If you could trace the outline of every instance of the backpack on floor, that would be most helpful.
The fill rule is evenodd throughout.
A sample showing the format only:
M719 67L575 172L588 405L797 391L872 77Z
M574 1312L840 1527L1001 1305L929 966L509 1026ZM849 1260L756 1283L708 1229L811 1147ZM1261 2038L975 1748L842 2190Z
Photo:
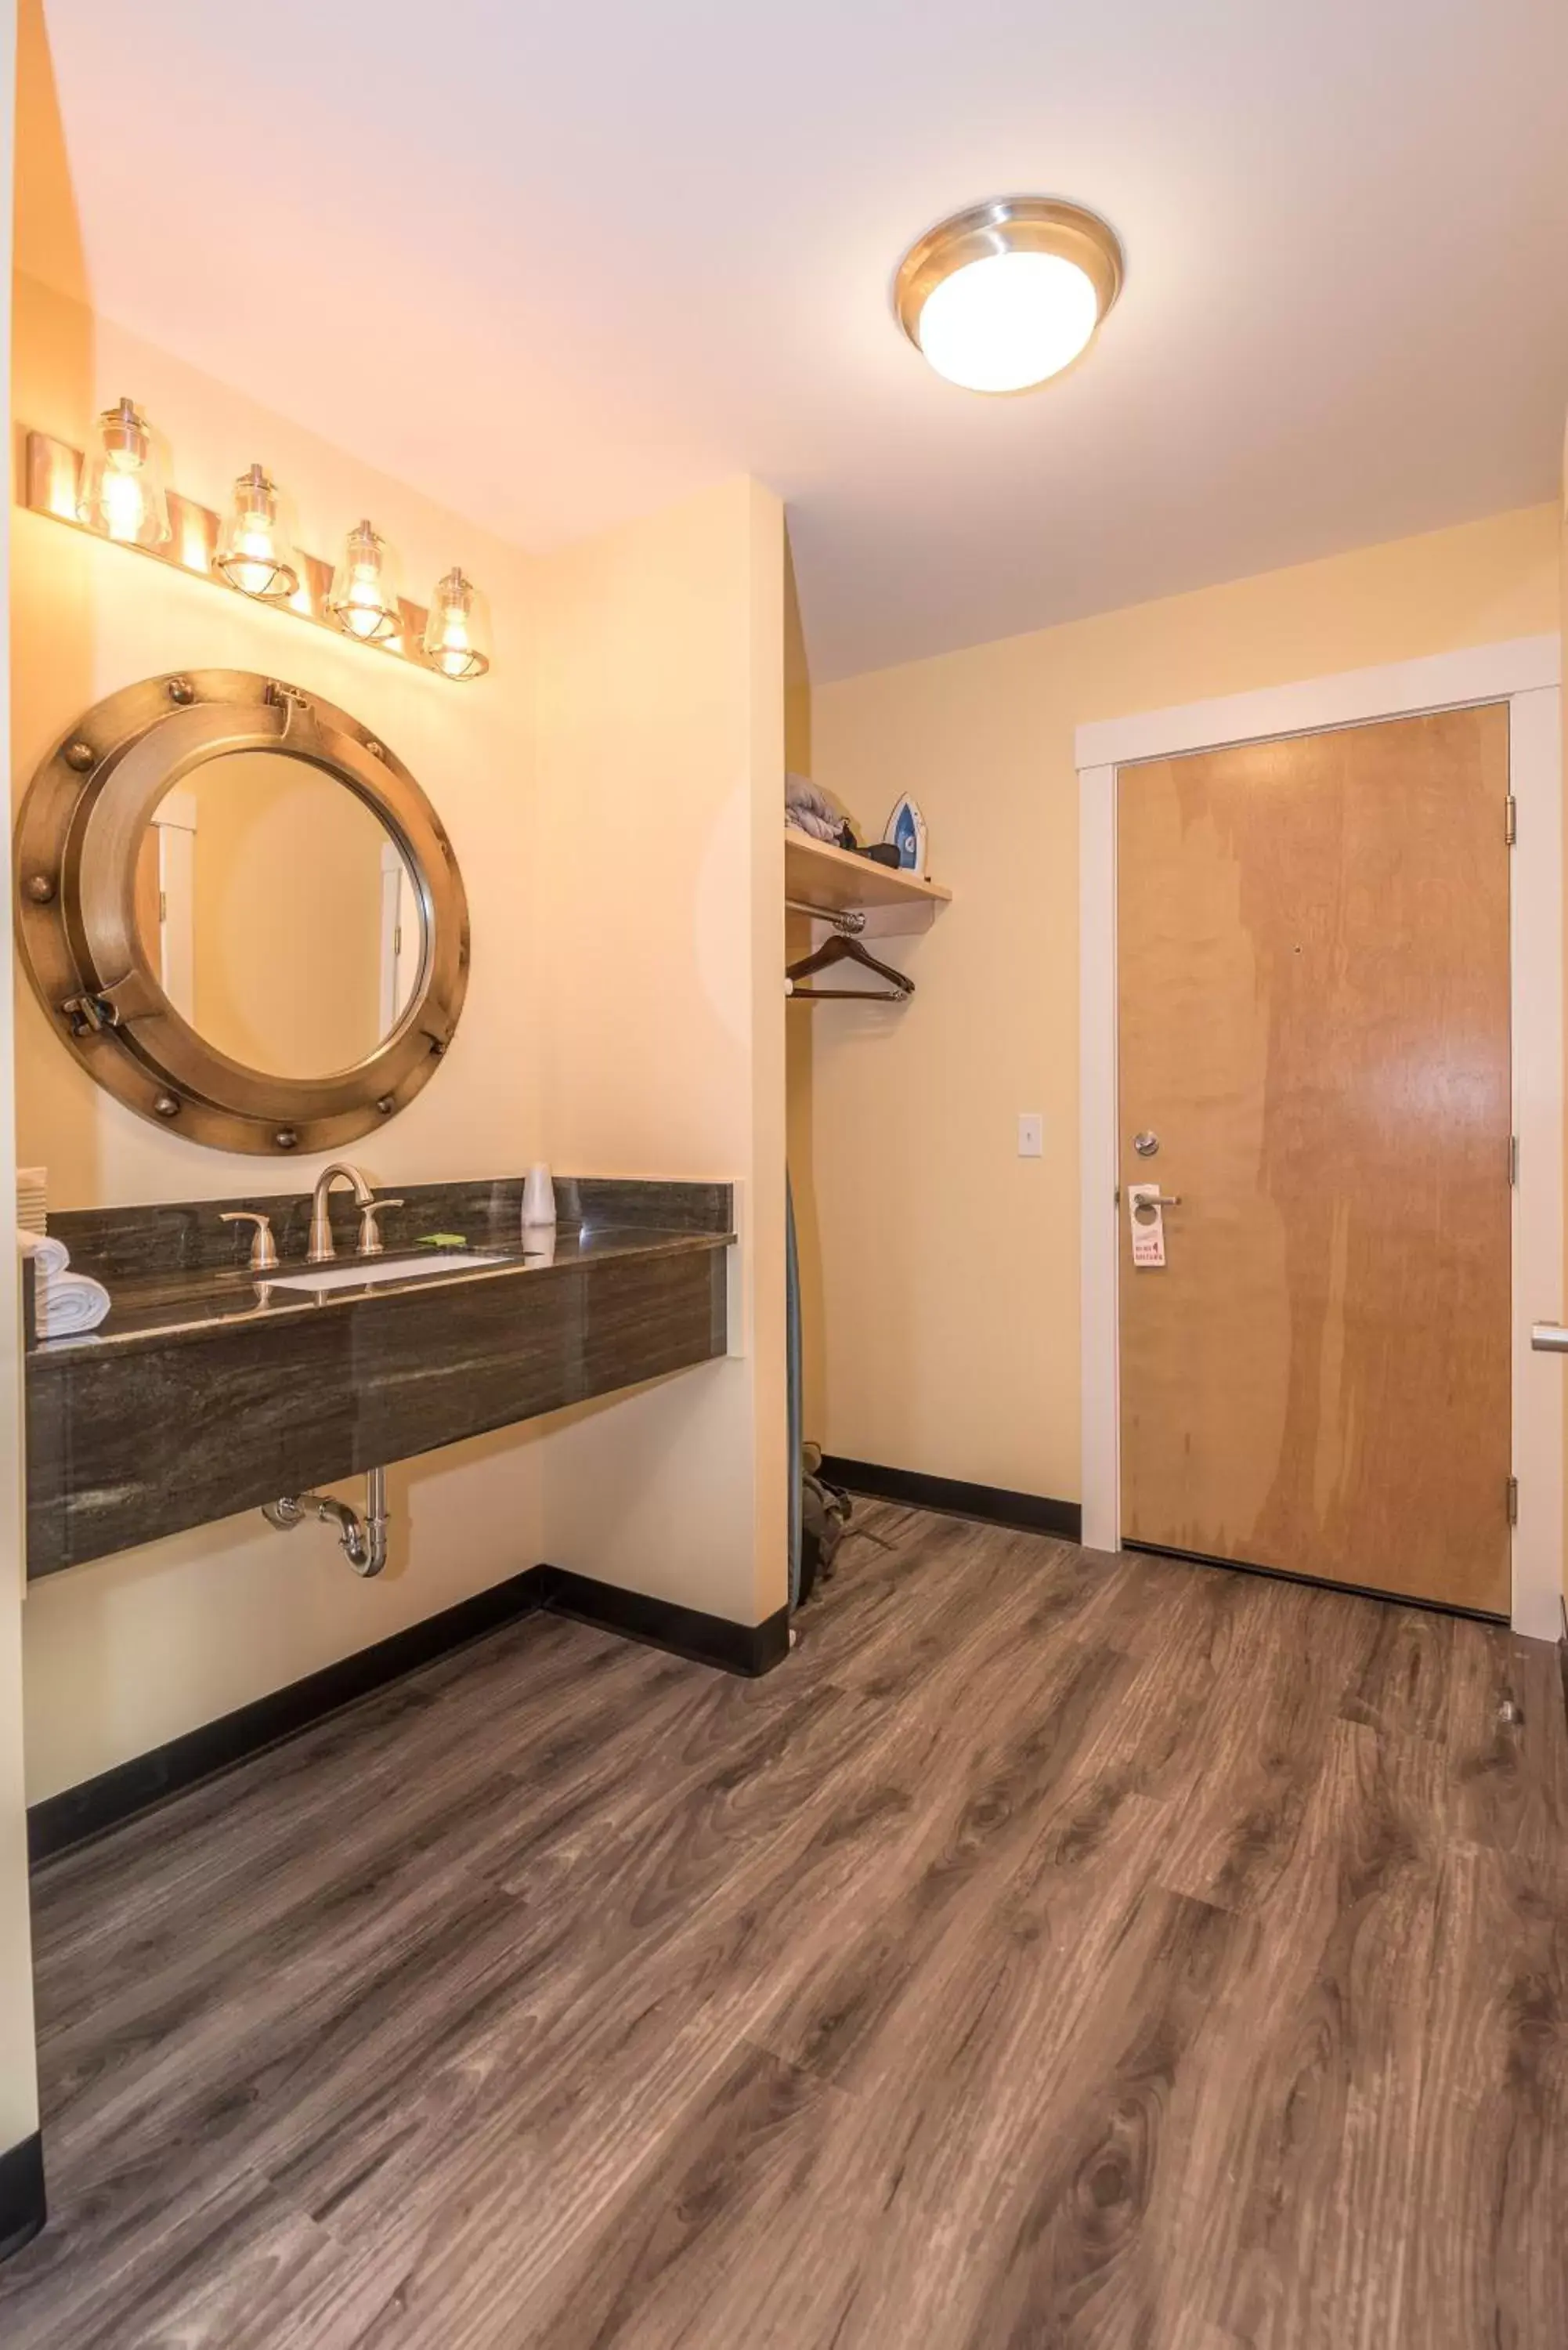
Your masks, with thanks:
M819 1448L809 1444L803 1451L802 1495L802 1542L800 1584L797 1605L805 1604L819 1578L826 1579L831 1574L837 1549L853 1512L849 1494L826 1482L820 1475L821 1454Z

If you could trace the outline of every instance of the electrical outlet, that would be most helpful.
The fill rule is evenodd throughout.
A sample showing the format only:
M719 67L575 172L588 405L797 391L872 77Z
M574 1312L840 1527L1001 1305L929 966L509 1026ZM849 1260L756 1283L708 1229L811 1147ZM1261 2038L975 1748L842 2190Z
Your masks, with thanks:
M1017 1153L1020 1158L1038 1158L1043 1156L1044 1141L1044 1120L1042 1113L1020 1113L1018 1118Z

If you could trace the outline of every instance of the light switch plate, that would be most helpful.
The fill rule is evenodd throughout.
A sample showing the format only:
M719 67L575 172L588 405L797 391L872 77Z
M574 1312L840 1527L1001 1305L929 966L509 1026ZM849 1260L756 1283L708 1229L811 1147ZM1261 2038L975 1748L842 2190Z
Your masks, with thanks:
M1020 1113L1018 1119L1017 1152L1021 1158L1038 1158L1043 1156L1044 1139L1044 1120L1042 1113Z

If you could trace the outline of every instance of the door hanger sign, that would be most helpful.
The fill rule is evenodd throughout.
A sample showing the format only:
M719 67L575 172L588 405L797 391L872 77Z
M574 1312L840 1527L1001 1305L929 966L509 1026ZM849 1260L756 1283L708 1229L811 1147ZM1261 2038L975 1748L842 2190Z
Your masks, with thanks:
M1164 1268L1166 1257L1160 1191L1158 1183L1128 1185L1127 1197L1134 1266L1139 1268Z

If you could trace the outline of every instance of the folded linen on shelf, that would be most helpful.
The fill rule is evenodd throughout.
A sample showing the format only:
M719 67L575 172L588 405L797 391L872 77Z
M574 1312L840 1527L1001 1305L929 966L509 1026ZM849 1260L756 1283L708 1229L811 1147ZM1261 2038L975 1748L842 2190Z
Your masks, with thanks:
M827 795L807 778L790 772L785 776L786 822L814 837L836 846L843 844L844 819L835 809Z
M819 816L809 811L792 807L786 811L786 825L833 846L840 846L842 842L843 825Z

